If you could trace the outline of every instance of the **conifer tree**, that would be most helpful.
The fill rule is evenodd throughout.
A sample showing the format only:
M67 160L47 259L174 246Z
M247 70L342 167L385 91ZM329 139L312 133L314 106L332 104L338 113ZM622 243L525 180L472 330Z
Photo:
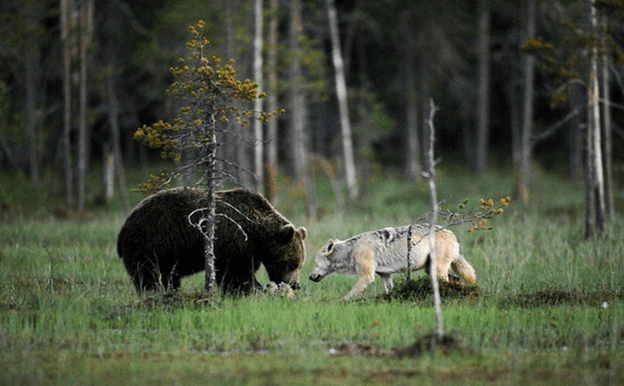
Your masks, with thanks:
M232 106L233 101L251 102L264 97L264 93L258 93L259 84L249 80L241 81L237 79L232 60L224 65L219 57L215 55L208 57L209 41L203 33L205 22L200 21L194 25L189 26L191 38L187 45L189 57L179 59L179 64L169 69L176 80L165 93L174 99L179 107L178 113L172 122L158 121L150 126L144 125L135 132L135 139L143 141L148 147L161 150L161 158L171 160L177 165L174 169L157 176L151 176L149 181L140 185L140 191L146 194L168 187L173 180L190 171L198 172L192 186L206 189L206 200L202 204L202 208L189 214L189 222L205 236L206 277L205 288L210 295L214 293L215 274L214 269L214 234L216 217L214 192L219 188L221 179L230 178L222 172L215 152L219 144L219 135L227 130L227 123L232 119L243 127L248 127L253 118L265 123L278 112L253 111ZM188 155L183 166L180 166L183 155Z

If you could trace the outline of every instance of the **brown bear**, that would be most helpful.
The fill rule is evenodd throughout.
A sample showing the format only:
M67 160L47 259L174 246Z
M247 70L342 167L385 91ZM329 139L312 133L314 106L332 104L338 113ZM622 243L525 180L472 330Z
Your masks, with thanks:
M247 294L263 288L254 276L263 264L270 280L276 283L285 283L295 288L300 288L299 272L305 262L306 252L304 242L308 232L302 227L297 229L261 195L242 189L215 192L217 220L216 222L214 245L216 280L223 293ZM177 188L157 193L145 199L133 209L121 229L117 241L117 251L138 292L160 288L177 290L180 286L180 278L202 271L205 267L204 248L204 236L189 223L188 217L195 209L202 208L207 196L206 191L188 188Z

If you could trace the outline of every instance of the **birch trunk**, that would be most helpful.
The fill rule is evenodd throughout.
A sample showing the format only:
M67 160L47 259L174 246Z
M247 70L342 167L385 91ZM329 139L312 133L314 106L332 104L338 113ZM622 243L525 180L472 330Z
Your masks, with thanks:
M315 219L317 210L314 195L313 182L310 175L309 162L306 145L306 137L305 128L307 109L303 86L302 73L300 59L300 49L299 40L302 29L301 16L301 0L293 0L291 3L291 22L289 34L289 43L292 54L292 60L290 69L291 85L291 107L290 122L292 138L293 143L291 157L295 181L303 186L305 197L306 214L309 219Z
M404 173L407 179L411 181L417 181L420 176L421 169L420 164L420 147L418 133L418 101L416 89L415 63L413 50L414 48L414 40L409 30L407 20L402 20L400 26L402 30L402 34L405 38L404 47L405 57L400 65L405 77L404 89L405 111L405 124L406 138L404 162ZM410 275L408 269L408 276Z
M72 20L71 17L71 12L73 8L73 0L61 0L61 36L63 51L63 96L64 100L62 140L63 148L63 171L65 186L65 204L68 209L73 205L73 180L71 152L71 51L71 45L70 36Z
M487 8L485 0L479 0L479 31L478 54L478 86L477 119L477 132L475 170L479 174L486 172L488 161L489 139L489 122L490 106L489 99L490 77L490 14Z
M277 53L278 7L277 0L270 0L270 16L268 28L268 50L267 65L268 75L267 84L268 88L267 107L268 111L277 111L277 95L278 91L277 82ZM277 119L270 119L267 128L267 165L266 176L268 180L267 193L267 199L271 202L273 202L277 193L277 184L275 180L278 160L277 154L278 144L278 134Z
M592 183L591 189L595 191L595 223L597 232L601 235L604 234L606 227L606 218L604 184L604 176L602 160L602 149L599 98L598 65L598 49L597 44L594 44L591 50L589 82L588 93L589 113L590 115L588 129L589 133L588 138L588 148L592 149L591 156L587 161L591 163ZM589 0L590 6L590 21L593 31L597 33L597 13L595 7L593 6L594 0ZM585 234L590 236L594 233L590 231Z
M520 151L520 169L517 173L517 191L522 201L526 204L529 199L528 182L531 172L531 138L533 119L533 105L534 83L535 59L534 55L526 55L524 58L524 85L523 102ZM535 19L536 15L535 4L535 0L527 0L527 31L526 39L532 39L535 35Z
M348 195L349 199L353 202L358 197L358 192L355 167L349 114L347 90L344 72L344 66L341 52L337 13L334 0L327 0L328 16L329 20L330 34L332 45L332 59L335 70L335 74L336 90L339 107L342 145L346 178Z
M77 162L77 182L78 186L77 205L77 210L80 212L85 210L86 180L88 157L88 136L87 117L88 97L87 80L88 62L87 51L91 40L93 0L82 0L80 6L80 83L79 96L80 100L79 115L78 159Z
M604 120L603 125L604 141L603 139L604 147L603 157L604 163L604 178L605 206L607 222L613 220L614 216L613 176L612 155L612 134L611 119L609 75L609 71L610 59L608 54L607 27L608 16L605 13L602 17L600 30L601 44L601 66L603 89L602 87L603 103L603 116Z
M263 20L263 4L262 0L254 0L254 14L255 24L253 50L253 65L254 81L261 85L263 81L263 61L262 50L263 46L262 42ZM264 194L263 158L264 151L263 132L263 122L255 118L253 122L254 140L254 164L255 186L256 192ZM262 99L256 98L254 102L254 108L255 112L261 112L263 106ZM259 87L257 92L262 92L261 87Z

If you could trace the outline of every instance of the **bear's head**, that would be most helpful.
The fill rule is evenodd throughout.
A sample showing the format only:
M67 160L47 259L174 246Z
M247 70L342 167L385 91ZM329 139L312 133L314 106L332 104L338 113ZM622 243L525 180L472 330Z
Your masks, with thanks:
M305 262L306 256L306 251L304 241L307 235L307 230L303 226L297 229L291 224L287 224L280 228L271 238L267 245L268 249L267 254L262 262L264 264L270 280L278 284L282 282L288 284L294 289L300 288L300 282L299 273Z

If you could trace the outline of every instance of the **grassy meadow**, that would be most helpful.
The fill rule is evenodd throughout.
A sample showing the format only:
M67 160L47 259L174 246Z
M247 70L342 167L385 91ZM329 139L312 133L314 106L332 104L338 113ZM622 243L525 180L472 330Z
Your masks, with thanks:
M367 230L406 224L428 212L429 193L425 183L408 184L397 179L373 177L361 183L361 200L343 214L338 214L330 185L319 176L316 181L320 218L314 221L305 220L301 193L284 180L275 206L297 226L306 226L308 259L302 273L302 289L291 299L274 296L204 298L202 274L185 279L179 294L137 295L115 251L116 237L126 215L117 200L108 207L95 206L97 192L91 192L89 210L79 215L62 211L54 184L48 184L35 194L29 190L24 175L0 174L0 385L140 385L235 384L260 385L443 384L620 385L624 383L624 196L621 187L616 194L617 217L604 238L584 240L584 188L556 176L538 173L531 187L531 204L514 203L492 222L493 230L468 233L467 226L452 227L478 276L478 290L469 296L443 297L442 307L445 332L453 337L455 344L410 354L405 350L434 330L435 321L430 298L401 300L384 298L380 279L375 281L358 300L346 304L340 301L356 282L354 277L330 276L320 283L308 281L316 253L329 237L343 239ZM511 194L513 182L507 170L496 170L481 178L466 174L462 169L441 164L437 173L438 195L451 209L466 198L476 207L480 198L499 198ZM134 204L143 198L135 192L130 198ZM400 284L404 275L395 275L395 284ZM416 273L413 280L421 280L423 273ZM264 271L259 281L267 283Z

